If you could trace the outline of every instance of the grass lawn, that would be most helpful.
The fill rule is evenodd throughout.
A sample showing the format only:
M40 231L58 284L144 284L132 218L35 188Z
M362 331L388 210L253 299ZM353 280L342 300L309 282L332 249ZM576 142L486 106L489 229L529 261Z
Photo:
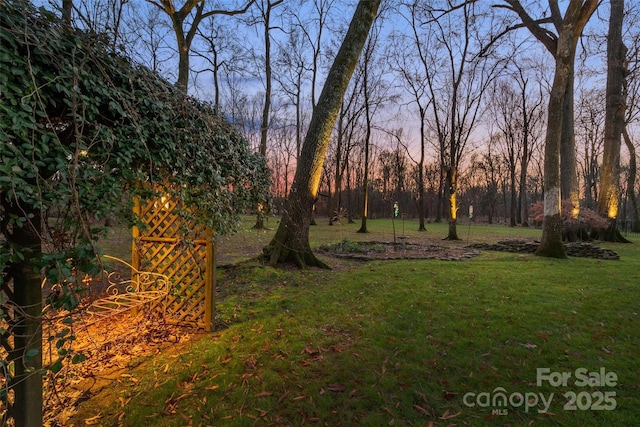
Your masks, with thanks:
M81 426L86 418L99 425L152 426L250 426L254 425L401 426L449 425L492 426L556 425L569 426L636 426L640 417L640 371L637 364L640 303L640 250L637 245L604 245L621 253L619 262L588 259L550 260L528 255L488 252L463 262L424 260L350 262L324 258L334 267L332 271L272 269L252 259L275 231L251 231L249 218L237 235L219 241L220 264L235 264L218 272L222 291L217 305L219 319L229 327L171 347L131 365L126 376L80 405L75 423ZM329 227L323 223L312 228L312 246L348 240L393 240L391 220L369 221L370 234L355 234L359 224ZM490 242L505 238L539 238L540 230L464 224L458 229L462 242ZM396 234L418 239L416 221L396 221ZM428 224L427 238L437 245L446 233L445 224Z

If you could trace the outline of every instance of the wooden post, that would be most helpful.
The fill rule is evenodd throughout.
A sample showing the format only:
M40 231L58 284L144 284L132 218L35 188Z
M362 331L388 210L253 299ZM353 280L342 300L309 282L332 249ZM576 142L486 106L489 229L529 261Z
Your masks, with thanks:
M132 228L132 241L131 264L136 271L141 271L140 256L138 248L140 236L140 231L138 227L134 225ZM134 202L134 213L135 217L139 219L141 216L141 206L139 197L135 197ZM133 276L137 274L137 272L133 270L131 272L132 280L138 279ZM137 309L135 308L130 311L133 316L137 315Z
M213 233L209 230L206 231L206 253L205 288L205 330L208 332L212 331L215 327L215 318L216 312L215 308L216 276L216 263Z
M138 227L134 225L132 229L132 248L131 263L133 267L140 271L141 271L140 261L140 257L138 247L140 236L140 231ZM139 197L136 197L134 201L134 213L136 218L141 219L141 206Z

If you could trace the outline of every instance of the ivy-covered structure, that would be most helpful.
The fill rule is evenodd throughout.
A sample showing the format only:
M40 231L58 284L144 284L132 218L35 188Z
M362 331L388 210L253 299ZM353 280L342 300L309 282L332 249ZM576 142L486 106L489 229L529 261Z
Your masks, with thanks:
M10 367L3 401L9 406L7 414L20 426L40 426L42 421L41 349L42 275L61 283L75 272L99 269L97 240L105 230L105 221L114 220L136 224L132 208L135 196L153 197L156 190L180 197L190 219L220 234L232 231L238 222L240 212L265 199L270 179L264 159L250 152L248 143L206 104L186 96L159 76L115 53L100 35L70 30L53 14L42 9L36 10L27 0L0 0L2 11L0 19L0 287L5 294L0 313L3 328L10 324L13 337L4 334L2 340L9 353L5 365Z

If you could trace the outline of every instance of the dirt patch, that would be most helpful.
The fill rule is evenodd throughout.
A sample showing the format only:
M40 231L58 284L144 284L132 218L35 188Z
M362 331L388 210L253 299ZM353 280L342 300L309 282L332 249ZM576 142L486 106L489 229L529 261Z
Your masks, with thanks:
M337 258L366 261L381 260L422 259L431 259L453 261L463 261L474 257L480 254L478 250L470 248L447 246L424 243L401 241L392 242L372 241L368 241L354 242L345 240L345 241L333 244L323 245L316 249L321 254Z
M150 356L160 352L167 353L186 344L203 332L197 330L168 324L158 313L148 313L135 316L127 314L107 319L90 326L83 326L81 322L72 325L73 342L67 342L60 346L56 337L57 326L45 323L44 337L45 363L54 361L58 357L57 352L62 349L69 352L61 370L56 373L49 371L44 379L44 417L46 425L85 425L85 418L92 418L86 411L79 413L79 405L84 401L107 392L106 402L114 398L109 392L114 384L134 384L138 381L131 373L134 367L144 362ZM72 363L72 355L81 355L84 360L80 363ZM53 339L47 340L50 335Z
M593 258L607 260L619 260L619 254L612 250L600 247L596 244L592 242L569 242L564 244L565 250L568 256L573 257ZM518 253L534 253L537 249L539 245L540 241L533 241L517 240L508 240L500 241L494 244L480 243L469 245L468 248L478 250L487 250Z

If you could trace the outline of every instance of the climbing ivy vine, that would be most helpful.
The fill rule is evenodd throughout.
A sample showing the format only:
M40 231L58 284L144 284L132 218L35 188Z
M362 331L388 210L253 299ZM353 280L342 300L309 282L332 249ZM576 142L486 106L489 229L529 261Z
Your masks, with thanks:
M95 226L97 220L133 219L130 208L132 197L148 191L152 182L167 191L178 192L199 221L221 235L234 230L240 212L266 196L269 176L263 158L250 152L248 143L207 104L183 95L170 84L144 67L133 65L124 57L114 54L100 35L66 30L56 17L42 9L36 11L25 1L13 0L5 2L0 36L0 187L3 208L9 205L40 211L40 218L2 213L2 232L25 225L28 221L42 221L42 236L48 252L60 253L64 250L75 250L95 240L103 229ZM47 218L57 218L56 222L47 222ZM6 251L0 261L6 263Z
M0 189L0 286L6 292L15 293L15 307L29 305L34 313L15 312L16 316L29 316L26 326L40 309L35 300L41 300L40 274L44 273L54 281L73 280L73 272L98 270L100 250L97 243L111 220L132 226L137 221L131 209L136 196L152 197L165 192L180 196L193 220L221 235L235 230L242 210L266 199L270 177L263 158L251 152L248 143L206 103L186 96L158 75L112 51L102 35L69 29L52 13L34 7L26 0L0 0ZM33 360L35 338L13 352ZM16 371L16 387L28 388L38 384L22 381ZM28 362L23 375L32 373L39 367Z

